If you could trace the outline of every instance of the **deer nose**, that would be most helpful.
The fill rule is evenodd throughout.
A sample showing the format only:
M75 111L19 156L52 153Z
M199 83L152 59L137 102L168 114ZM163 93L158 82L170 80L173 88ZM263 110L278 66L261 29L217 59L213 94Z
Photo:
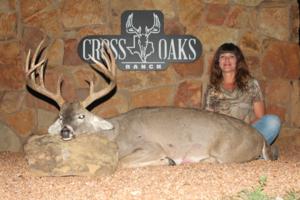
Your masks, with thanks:
M60 133L63 140L66 141L71 140L74 136L73 131L69 130L71 129L66 126L64 126Z

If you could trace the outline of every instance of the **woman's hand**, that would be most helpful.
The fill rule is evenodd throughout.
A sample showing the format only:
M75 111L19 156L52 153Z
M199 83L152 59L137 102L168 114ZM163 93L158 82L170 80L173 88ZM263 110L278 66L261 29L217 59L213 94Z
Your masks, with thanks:
M250 123L253 124L262 117L264 116L265 112L265 106L263 101L256 101L258 102L254 102L253 105L254 113L255 115L255 119Z

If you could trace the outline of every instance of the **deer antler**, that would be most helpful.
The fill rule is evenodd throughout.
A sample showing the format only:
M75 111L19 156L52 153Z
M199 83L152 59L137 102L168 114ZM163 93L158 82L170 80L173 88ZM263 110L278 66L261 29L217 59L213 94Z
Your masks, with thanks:
M140 37L141 33L141 27L137 28L133 26L133 13L131 13L128 18L126 24L126 32L130 34L134 33Z
M39 57L41 56L41 47L44 42L44 40L42 40L38 46L32 58L31 57L31 53L30 49L27 55L25 68L26 76L26 85L33 90L55 101L60 108L64 104L65 100L62 98L61 91L61 86L63 81L62 79L62 75L59 77L57 87L56 93L53 93L45 88L44 80L45 70L47 60L46 56L40 61Z
M155 14L153 14L154 22L153 26L150 28L149 29L146 25L146 35L149 35L153 33L159 33L160 29L160 22L158 16Z
M91 60L96 64L92 65L91 65L94 70L101 73L109 79L110 81L107 87L103 88L103 89L96 92L94 91L95 89L93 80L87 81L90 85L89 90L89 95L86 99L81 102L81 105L86 108L87 107L96 100L104 96L114 89L116 85L116 67L114 55L106 42L102 42L101 56L104 61L106 65L106 66L98 61L94 58L90 56Z

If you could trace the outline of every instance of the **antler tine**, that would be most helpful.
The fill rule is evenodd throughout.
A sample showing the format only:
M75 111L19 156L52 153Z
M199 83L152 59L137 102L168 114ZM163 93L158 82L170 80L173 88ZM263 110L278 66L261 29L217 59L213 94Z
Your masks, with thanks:
M27 73L29 71L30 61L31 50L29 50L26 58L25 71Z
M159 19L157 15L155 15L155 23L157 27L160 27L160 23Z
M158 26L160 26L160 22L158 16L156 15L153 17L155 18L155 22L156 26L160 27Z
M132 21L133 13L131 13L128 18L126 24L126 28L130 28L132 23Z
M36 75L33 73L32 75L31 72L33 71L29 72L30 71L31 61L30 56L31 58L31 50L29 50L27 55L25 67L26 78L27 80L27 74L31 74L30 77L31 78L32 78Z
M43 39L38 46L31 60L31 51L29 50L26 60L25 73L26 71L26 83L28 87L37 92L53 100L57 103L60 108L64 104L65 100L62 98L61 91L62 76L59 77L58 84L56 91L56 93L53 93L46 88L44 83L45 71L47 60L46 55L40 62L38 58L40 56L42 44L45 43ZM38 84L36 80L36 79L38 76Z
M104 42L103 40L102 45L104 48L102 49L101 50L101 55L104 60L106 63L110 63L112 60L113 58L114 60L113 53L112 54L111 50L106 42ZM113 69L112 70L111 65L107 65L108 68L111 73L112 71L113 76L115 72L115 68ZM103 49L105 48L105 50Z
M101 54L102 58L105 62L106 66L98 61L94 58L90 56L91 60L96 64L90 66L98 72L100 72L110 80L109 85L102 89L103 90L95 91L94 83L92 80L88 82L90 86L89 91L89 95L86 99L81 102L82 107L87 107L91 104L96 100L106 95L114 89L116 85L116 68L115 59L113 54L107 43L102 43L102 52Z
M102 41L101 56L101 57L104 61L106 65L103 64L96 60L95 58L91 57L90 57L95 64L96 62L96 65L92 65L92 66L95 70L99 71L104 74L110 78L114 79L113 75L115 74L115 67L113 67L115 64L115 59L113 54L107 42Z
M112 80L113 78L115 81L116 69L115 58L113 54L113 53L109 47L109 44L107 42L103 42L103 46L105 46L106 50L105 52L103 49L102 53L103 51L102 55L104 59L106 59L105 61L110 63L111 64L107 64L109 71L112 76Z
M138 28L134 27L133 22L133 13L131 13L128 17L126 23L126 32L130 34L135 33L133 34L137 34L140 38L141 32L141 27Z
M154 21L152 27L148 28L146 25L146 34L149 35L153 33L159 33L160 29L160 22L158 17L154 12L153 15Z

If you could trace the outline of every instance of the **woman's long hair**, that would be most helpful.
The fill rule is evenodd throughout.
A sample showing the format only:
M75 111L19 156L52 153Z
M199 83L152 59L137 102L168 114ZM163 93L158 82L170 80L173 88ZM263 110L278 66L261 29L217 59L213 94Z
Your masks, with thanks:
M220 84L222 83L223 79L222 71L219 65L219 59L221 54L224 53L233 53L236 57L237 58L236 69L235 81L237 85L238 88L243 91L246 90L247 82L253 76L251 76L243 54L239 47L235 45L232 43L223 43L217 50L215 54L211 65L210 84L216 88L218 90L220 90Z

